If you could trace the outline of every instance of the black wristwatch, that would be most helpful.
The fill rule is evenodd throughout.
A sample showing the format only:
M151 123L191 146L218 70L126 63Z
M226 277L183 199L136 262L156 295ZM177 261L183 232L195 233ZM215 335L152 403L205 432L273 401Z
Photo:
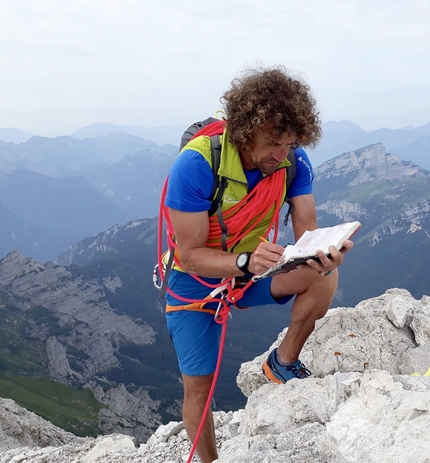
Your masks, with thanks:
M246 274L250 273L248 268L250 261L250 260L252 253L250 252L243 252L238 255L236 261L236 265L240 271L241 270L244 274Z

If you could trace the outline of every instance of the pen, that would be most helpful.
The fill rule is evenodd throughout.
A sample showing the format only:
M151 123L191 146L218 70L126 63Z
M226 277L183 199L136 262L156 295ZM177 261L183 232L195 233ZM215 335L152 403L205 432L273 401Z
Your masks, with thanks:
M269 242L267 239L262 236L258 236L259 240L261 243L268 242Z

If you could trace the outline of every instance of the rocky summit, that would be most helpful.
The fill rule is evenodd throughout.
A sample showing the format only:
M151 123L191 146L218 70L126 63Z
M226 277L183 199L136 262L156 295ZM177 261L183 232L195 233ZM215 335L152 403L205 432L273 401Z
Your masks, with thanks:
M292 380L284 385L267 383L261 373L261 363L271 349L277 346L285 330L267 352L242 366L237 378L238 385L248 399L245 409L232 412L215 412L215 419L219 456L218 463L356 463L430 462L430 296L414 299L407 290L390 289L384 295L363 301L353 308L333 308L326 317L320 320L304 348L302 359L314 375L304 380ZM136 447L131 437L115 434L93 438L77 437L58 428L3 398L0 402L0 463L16 462L97 463L180 463L188 460L190 447L182 422L171 422L158 428L145 444Z

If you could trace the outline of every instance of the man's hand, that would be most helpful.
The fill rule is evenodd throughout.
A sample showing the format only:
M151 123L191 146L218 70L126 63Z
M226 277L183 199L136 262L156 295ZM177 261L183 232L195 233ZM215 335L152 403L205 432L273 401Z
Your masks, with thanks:
M248 268L251 273L258 274L264 273L266 271L277 263L283 254L284 248L283 246L269 242L261 242L253 253L250 260L250 264Z
M344 255L348 251L353 248L354 244L351 240L345 240L342 247L340 251L334 246L329 246L329 251L331 256L330 258L320 250L317 250L317 255L320 261L320 262L311 259L307 261L307 265L311 267L322 274L329 274L333 271L343 263Z

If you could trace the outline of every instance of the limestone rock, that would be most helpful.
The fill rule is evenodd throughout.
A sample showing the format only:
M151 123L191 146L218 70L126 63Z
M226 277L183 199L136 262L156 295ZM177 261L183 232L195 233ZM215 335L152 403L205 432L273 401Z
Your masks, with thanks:
M413 327L419 335L420 342L425 342L427 330L427 298L420 301L415 300L408 291L401 289L391 289L381 296L360 302L355 308L339 308L330 310L325 317L317 321L315 330L306 343L302 352L301 359L312 371L314 375L321 377L338 372L363 372L370 369L386 370L393 374L398 374L414 367L410 364L413 350L417 348ZM237 380L238 385L247 398L251 392L266 382L261 370L261 365L271 349L277 346L283 338L287 329L285 329L267 352L251 361L242 364ZM405 314L404 323L399 321L402 317L396 319L400 327L395 326L392 321L396 310Z
M422 346L410 349L407 350L404 354L399 365L399 370L401 374L412 374L416 373L420 375L424 375L430 367L430 343Z
M347 463L359 461L389 463L396 461L403 462L428 462L430 458L430 382L424 378L410 377L403 379L381 372L373 372L363 374L362 385L355 395L346 401L326 426L327 432L325 446L332 459L330 461Z
M412 376L409 372L425 373L430 365L429 342L418 345L412 330L413 325L425 337L427 298L417 301L405 290L393 289L379 297L363 301L354 308L341 308L331 311L327 317L319 322L303 353L303 358L316 374L304 380L294 379L283 385L264 382L261 372L261 365L266 353L242 366L237 380L249 396L245 409L233 412L215 412L214 419L219 456L217 463L390 463L397 462L430 463L430 376ZM6 401L10 408L0 415L0 441L3 445L0 462L51 463L178 463L187 462L191 446L182 422L173 422L159 427L145 444L138 445L128 436L113 434L93 439L76 438L35 417L30 426L24 424L20 416L34 415L21 410L11 401ZM116 401L119 408L134 410L135 402L118 388ZM336 362L322 362L333 349L339 349L344 353ZM283 337L283 331L269 350L276 346ZM369 366L362 365L365 358ZM195 455L193 462L199 461Z
M131 394L123 385L111 388L105 391L99 386L94 383L86 385L93 393L96 399L107 406L99 411L99 427L102 432L106 434L118 433L120 430L122 434L133 436L137 443L145 442L152 433L154 429L161 425L161 417L158 412L158 402L152 400L146 390L139 388Z
M12 399L0 399L0 454L10 449L24 447L37 447L60 446L68 443L72 443L76 444L85 442L85 439L78 437L55 426L36 415L17 405Z
M56 337L52 336L47 339L46 344L46 349L48 360L48 370L51 378L56 381L67 384L72 377L77 374L72 371L66 354L68 349L60 343Z

